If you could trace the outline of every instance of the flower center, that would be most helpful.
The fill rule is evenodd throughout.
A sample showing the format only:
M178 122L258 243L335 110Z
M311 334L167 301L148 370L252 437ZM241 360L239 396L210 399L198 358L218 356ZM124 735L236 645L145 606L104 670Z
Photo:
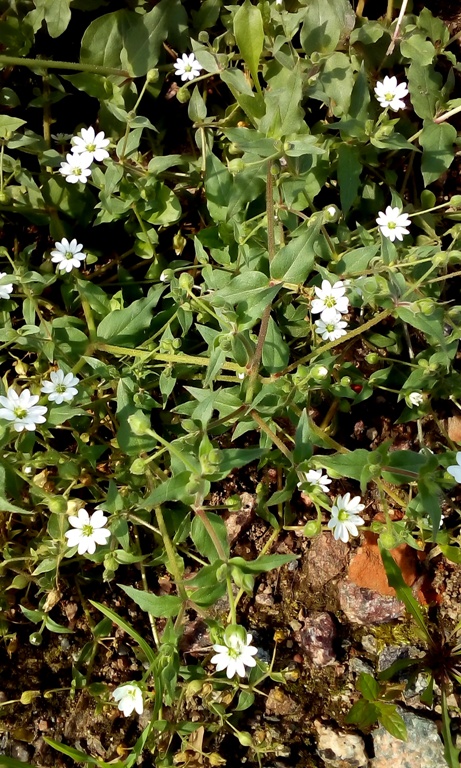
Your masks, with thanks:
M333 332L335 329L335 325L332 323L326 324L326 330L329 332Z
M74 255L73 252L69 251L66 251L65 255L64 253L64 258L69 261L73 259Z
M336 306L336 300L334 296L332 295L329 296L328 295L324 301L324 302L327 307L331 308Z
M392 93L386 93L385 96L385 100L390 103L391 102L392 102L394 98L394 94Z
M96 145L94 144L87 144L86 146L86 150L91 153L95 152L96 150Z
M88 523L89 524L85 524L82 528L82 534L87 537L91 537L94 533L94 529L92 525Z
M187 72L191 72L192 70L192 66L190 64L186 64L184 68L185 71Z
M65 393L67 388L64 384L57 384L55 387L56 394L57 393Z
M27 409L17 406L13 411L16 418L20 419L24 419L27 415Z
M83 173L82 172L81 168L75 167L72 170L72 174L78 176L79 176Z
M396 228L397 227L396 223L391 221L387 223L387 227L392 230Z
M345 510L341 510L338 514L338 520L342 522L348 520L349 516L348 512Z

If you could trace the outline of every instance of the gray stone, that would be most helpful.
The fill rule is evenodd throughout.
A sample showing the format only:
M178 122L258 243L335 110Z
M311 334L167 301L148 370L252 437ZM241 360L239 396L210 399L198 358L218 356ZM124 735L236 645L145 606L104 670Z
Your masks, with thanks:
M350 622L361 625L378 624L386 623L397 619L401 617L405 614L405 608L402 602L395 597L383 596L378 593L366 588L359 587L353 583L346 580L340 583L338 588L340 607Z
M372 733L375 757L370 761L370 768L448 768L444 757L443 745L438 733L436 725L432 721L402 710L398 707L398 712L403 718L407 727L408 739L404 741L395 738L382 727L379 728Z
M314 725L317 731L318 737L318 743L317 745L318 753L327 768L366 768L368 765L368 758L366 753L363 739L358 734L348 733L331 729L323 726L320 722L316 721Z
M298 642L302 650L316 666L322 666L334 660L336 656L334 651L333 644L336 634L336 629L332 618L328 612L312 612L304 619L304 623L300 630L295 634L295 638Z

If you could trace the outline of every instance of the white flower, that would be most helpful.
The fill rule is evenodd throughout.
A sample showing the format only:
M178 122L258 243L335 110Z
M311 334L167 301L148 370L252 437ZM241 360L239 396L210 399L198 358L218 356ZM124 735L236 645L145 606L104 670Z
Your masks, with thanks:
M398 207L387 206L385 212L380 211L378 216L376 222L383 236L389 238L392 242L396 239L403 241L403 236L409 233L408 227L411 223L409 216L406 214L402 213Z
M283 4L283 0L276 0L275 3L277 5L281 5Z
M456 483L461 483L461 451L456 452L456 460L457 464L447 467L447 472L455 479Z
M253 657L257 654L257 649L251 646L252 639L252 635L246 632L243 627L236 625L229 625L226 629L224 636L224 641L225 645L213 644L213 649L217 653L211 658L211 663L216 665L216 669L218 672L226 670L227 679L231 679L236 674L241 677L244 677L246 673L245 666L250 667L256 666L256 662Z
M86 184L87 179L91 174L89 167L93 160L92 154L85 152L81 154L68 153L66 156L66 162L62 162L59 171L65 178L68 183L76 183L79 181Z
M140 687L136 684L129 683L118 687L113 691L112 695L116 702L118 702L118 708L124 715L126 717L130 716L134 709L140 716L143 712L143 696Z
M414 391L416 392L411 392L407 397L407 402L409 407L411 408L414 406L418 407L419 406L424 402L424 395L420 392Z
M333 319L326 322L319 320L315 321L316 332L320 335L324 341L333 341L338 339L346 334L347 323L339 319L341 316L338 312L337 319Z
M349 540L349 535L358 536L358 531L357 526L365 524L363 518L357 514L364 509L365 505L359 502L361 497L357 496L351 499L349 492L342 496L338 496L331 510L331 518L327 525L333 532L334 539L346 542Z
M326 280L322 280L321 288L315 287L315 291L317 298L312 301L311 312L314 314L320 313L320 319L324 321L335 320L340 320L340 314L348 313L349 303L345 294L345 287L343 281L337 281L333 286Z
M176 70L175 74L181 77L181 81L191 81L200 75L202 68L196 59L194 54L192 53L188 55L184 53L181 57L177 59L173 66Z
M11 294L13 290L13 284L9 283L5 284L0 284L0 299L9 299L9 294ZM7 276L7 273L1 272L0 273L0 279Z
M322 365L317 365L319 366L313 366L315 367L311 370L311 374L313 378L318 380L322 380L328 377L329 375L329 371L327 367Z
M79 379L71 373L65 374L63 370L59 368L57 370L50 373L50 377L51 381L45 381L42 383L41 392L48 395L48 399L55 402L59 405L63 402L71 402L74 397L78 394L78 390L74 386L79 383Z
M109 145L110 140L105 138L105 134L102 130L96 134L93 127L89 127L88 129L82 128L80 136L74 136L72 140L72 153L79 155L88 153L92 156L92 160L99 162L109 157L109 152L104 148Z
M68 540L68 546L73 547L78 546L78 554L83 554L87 552L94 555L96 544L101 545L106 544L111 532L104 527L108 519L100 508L96 508L90 518L85 508L81 508L76 515L69 515L69 521L72 529L64 533Z
M83 245L78 243L75 237L70 243L65 237L59 242L55 242L55 250L51 251L51 261L57 264L57 270L70 273L73 268L78 268L81 266L81 262L86 258L86 254L82 252Z
M328 476L326 472L324 476L321 469L319 470L311 469L306 473L304 473L304 479L302 483L298 483L298 487L303 483L307 483L313 488L317 487L326 493L329 491L328 485L333 481Z
M48 407L36 405L40 397L36 395L31 395L29 389L24 389L19 396L14 389L9 388L6 396L0 396L0 403L3 407L0 410L0 419L4 419L13 423L14 429L18 432L22 432L23 430L34 431L37 424L41 424L46 421L45 416Z
M406 104L403 100L408 94L407 84L403 82L398 85L396 76L389 77L385 76L383 81L377 83L374 91L379 104L384 108L389 108L394 111L405 108Z

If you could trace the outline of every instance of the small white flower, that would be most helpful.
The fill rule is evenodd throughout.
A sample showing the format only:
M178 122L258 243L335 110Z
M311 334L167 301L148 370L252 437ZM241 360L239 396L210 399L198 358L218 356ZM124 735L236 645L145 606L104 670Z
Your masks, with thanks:
M184 53L181 58L180 56L173 65L176 71L175 74L181 77L181 81L191 81L200 75L202 68L196 59L194 54L192 53L188 55Z
M403 236L409 233L407 227L411 225L411 220L407 214L402 213L398 207L387 206L385 212L380 211L378 216L376 222L383 236L389 238L392 242L396 239L403 241Z
M455 479L456 483L461 483L461 451L456 452L456 460L457 464L447 467L447 472Z
M66 156L66 162L62 162L59 171L65 178L68 183L75 183L79 182L86 183L87 179L91 174L89 167L93 160L92 154L85 152L81 154L68 153Z
M315 321L315 327L316 331L324 341L334 341L347 334L345 329L348 324L344 321L340 320L341 315L337 314L337 319L333 319L326 322L319 320Z
M227 679L231 679L236 674L241 677L244 677L246 673L245 667L252 667L256 666L256 662L253 657L257 654L257 649L251 646L252 639L252 635L248 633L241 627L237 625L229 625L226 629L224 636L224 641L225 645L213 644L213 649L217 653L211 658L211 663L216 665L216 669L218 672L226 670Z
M5 284L0 284L0 299L9 299L9 294L11 294L13 290L13 284L9 283ZM7 276L7 273L1 272L0 273L0 279Z
M113 691L112 695L116 702L118 702L118 708L124 715L126 717L130 716L134 709L140 716L143 712L143 696L140 688L137 684L129 683L118 687Z
M275 4L280 6L281 5L283 4L283 0L276 0L275 3Z
M327 526L333 531L333 535L335 540L339 539L344 542L349 541L349 535L356 536L358 535L357 525L363 525L365 521L357 514L364 509L365 505L360 502L360 497L358 496L351 498L349 492L342 496L338 496L331 510L331 518Z
M315 291L317 298L312 301L311 310L313 314L321 313L319 318L325 322L331 320L340 319L340 314L348 313L349 303L345 293L345 287L343 281L337 281L333 286L326 280L322 280L321 288L315 287Z
M411 392L407 397L407 402L409 407L411 408L414 406L419 407L424 401L424 395L420 392L414 391L416 392Z
M96 508L90 518L85 508L81 508L76 515L70 515L68 519L72 529L65 533L69 547L73 547L78 546L78 554L83 554L87 551L90 555L95 553L96 545L105 545L110 536L110 531L104 527L108 519L100 508Z
M0 410L0 419L4 419L13 423L14 429L18 432L22 432L23 430L34 431L37 424L41 424L46 421L45 416L48 407L36 405L40 397L36 395L31 395L29 389L24 389L19 396L14 389L9 388L7 392L6 396L0 396L0 403L3 407Z
M57 264L57 270L70 273L73 268L78 268L81 266L81 262L86 258L86 254L82 252L83 245L78 243L75 238L69 242L66 237L59 242L55 242L55 250L51 251L51 261Z
M326 472L324 476L321 469L319 470L312 469L307 472L302 474L304 474L304 480L300 483L298 483L298 487L303 483L307 483L313 488L320 488L323 492L327 493L329 490L328 486L332 481Z
M50 373L50 377L51 381L45 381L42 383L41 392L48 395L48 399L59 405L63 402L71 402L74 397L78 394L78 390L74 386L79 383L79 379L71 373L66 374L62 369L58 368L57 370Z
M403 100L408 94L407 84L404 82L398 84L396 76L389 77L385 76L383 81L377 83L374 91L377 99L381 107L385 108L389 108L394 111L405 108L406 104Z
M105 148L109 145L110 140L105 138L105 134L102 130L96 134L93 127L89 127L88 129L82 128L80 136L74 136L72 140L72 153L79 155L88 153L92 156L92 160L99 162L109 157L109 153Z

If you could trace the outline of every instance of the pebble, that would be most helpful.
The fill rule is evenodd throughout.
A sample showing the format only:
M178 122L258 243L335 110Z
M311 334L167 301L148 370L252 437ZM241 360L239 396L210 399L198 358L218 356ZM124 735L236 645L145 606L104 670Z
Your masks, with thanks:
M408 736L407 741L397 739L387 732L384 728L380 727L372 733L375 757L370 761L370 768L448 768L444 756L443 745L434 722L398 708L398 712L404 719L407 729Z
M347 564L349 551L349 546L341 541L336 541L330 533L326 533L320 535L313 539L307 556L308 576L310 585L314 589L319 589L321 588L344 570Z
M335 730L325 727L317 721L314 724L318 734L318 753L327 768L366 768L369 764L363 739L359 735Z
M28 762L29 758L29 754L28 750L25 745L19 742L12 742L10 746L11 757L19 761L24 763Z
M343 581L338 586L340 607L350 622L361 625L378 624L386 623L402 617L405 613L404 604L395 597L383 596L369 589L359 587L351 582L347 581Z
M336 656L333 645L336 635L336 628L332 618L328 612L311 612L304 620L304 624L295 636L301 648L315 666L323 666L334 660Z

